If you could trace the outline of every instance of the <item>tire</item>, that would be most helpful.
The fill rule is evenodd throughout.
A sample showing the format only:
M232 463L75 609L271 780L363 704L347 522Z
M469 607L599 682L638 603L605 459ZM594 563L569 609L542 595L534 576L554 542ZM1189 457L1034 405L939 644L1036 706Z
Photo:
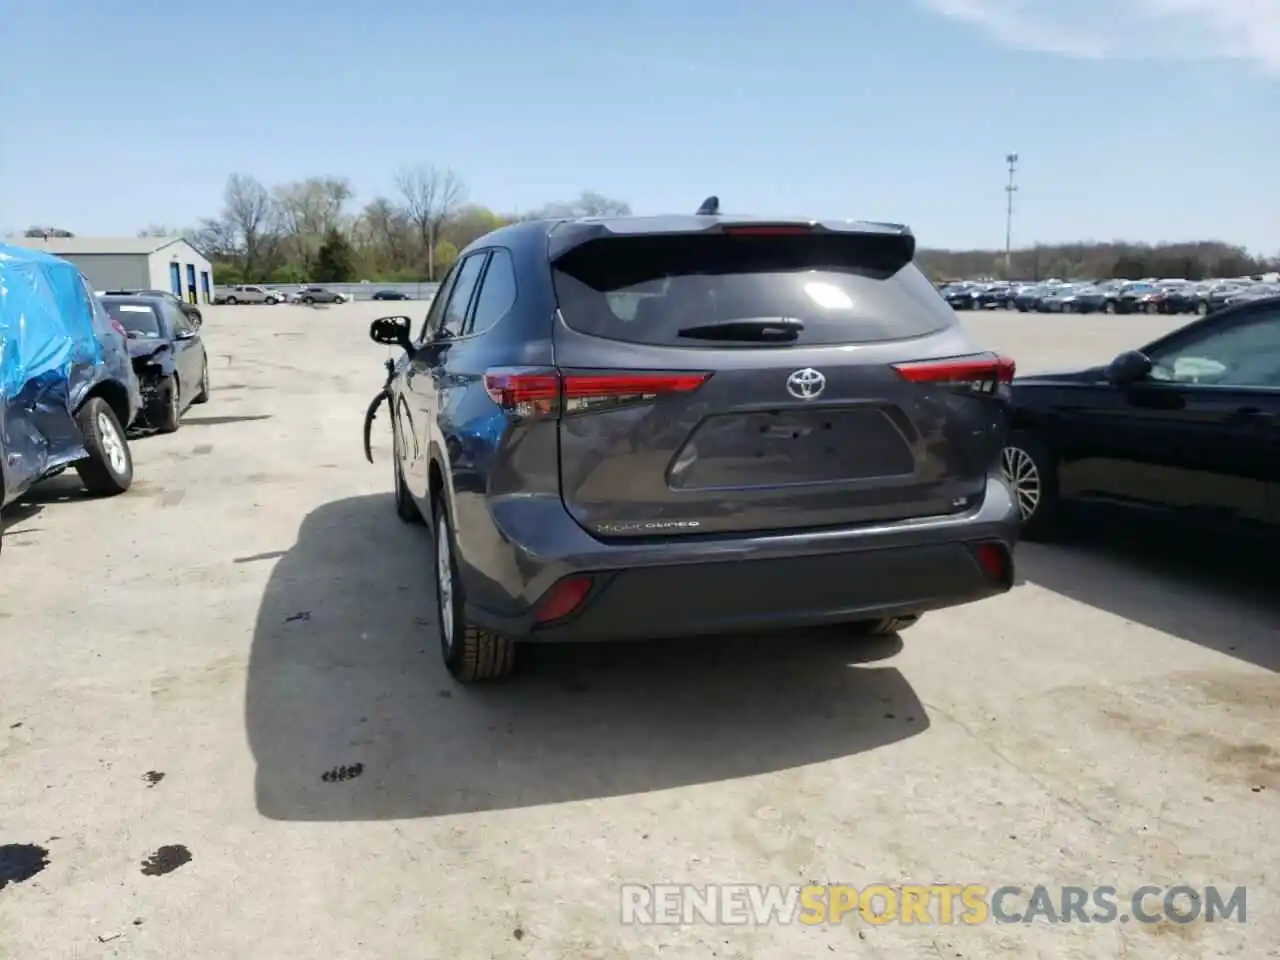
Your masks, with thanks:
M1207 315L1210 311L1208 301L1199 301L1196 306L1196 314L1202 316Z
M273 297L269 297L265 299L265 304L270 305L276 305L278 301Z
M400 462L399 439L399 430L397 421L393 415L392 420L393 442L393 487L395 508L397 517L403 522L413 525L421 525L425 522L422 514L405 486Z
M113 496L126 492L131 485L133 477L133 463L125 432L111 408L101 397L91 397L77 412L75 418L83 437L84 445L88 453L87 459L77 462L75 468L86 490L94 496Z
M180 428L181 408L181 400L180 385L176 376L170 376L165 379L158 392L161 397L160 403L148 411L148 419L159 433L174 433Z
M230 296L225 299L225 304L230 305L236 305L238 302L237 298L233 296Z
M456 541L444 495L438 498L435 508L434 540L436 557L434 578L439 612L441 649L446 668L458 682L468 684L500 679L511 675L515 666L515 644L511 639L468 623L465 616L465 601L456 561Z
M304 304L309 306L314 305L316 301L311 297L303 297L301 301Z
M1030 541L1052 539L1057 530L1060 511L1055 461L1047 444L1037 433L1026 430L1014 430L1001 456L1001 470L1019 511L1020 536Z
M922 616L921 614L902 615L902 616L855 622L853 626L856 635L860 637L883 637L899 633L918 623Z
M1116 304L1112 301L1107 301L1105 305L1104 312L1108 314L1116 314Z
M202 325L203 321L202 314L198 311L193 311L188 315L188 319L197 326Z
M193 404L200 404L207 403L209 399L210 389L210 380L208 359L206 353L203 359L201 377L197 394L192 401Z

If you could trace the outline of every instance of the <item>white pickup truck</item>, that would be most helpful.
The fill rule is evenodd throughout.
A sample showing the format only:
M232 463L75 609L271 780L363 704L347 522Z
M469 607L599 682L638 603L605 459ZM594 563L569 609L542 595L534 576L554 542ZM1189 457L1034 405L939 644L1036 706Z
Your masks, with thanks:
M214 303L231 305L240 304L267 304L271 305L287 302L287 296L282 292L258 285L236 285L223 288L219 288L214 291Z

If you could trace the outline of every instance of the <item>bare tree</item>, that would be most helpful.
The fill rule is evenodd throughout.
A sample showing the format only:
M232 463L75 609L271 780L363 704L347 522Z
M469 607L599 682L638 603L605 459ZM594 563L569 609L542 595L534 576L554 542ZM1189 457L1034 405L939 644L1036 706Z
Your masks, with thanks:
M70 238L76 236L70 231L65 229L52 226L43 226L33 225L25 230L23 235L27 238L41 238L45 239L56 238Z
M263 185L250 175L232 174L228 179L224 194L224 208L222 218L233 232L241 249L245 276L255 277L263 259L266 235L270 227L273 210L271 196Z
M622 216L630 215L631 209L627 203L606 196L595 191L585 190L575 200L555 202L546 205L521 216L524 220L535 219Z
M274 192L277 231L295 259L305 266L309 266L329 231L345 229L345 206L354 193L349 181L343 177L315 177L278 186Z
M239 237L235 229L227 219L221 218L204 218L198 227L184 231L182 235L200 252L211 259L230 261L240 260L242 254Z
M415 167L402 169L396 178L396 185L404 205L406 215L415 226L427 256L428 280L435 281L435 247L440 228L465 200L467 193L464 181L452 168L438 168L427 163Z
M406 213L385 197L377 197L365 206L360 216L362 231L370 245L381 250L388 266L398 269L407 265L412 241L412 226Z

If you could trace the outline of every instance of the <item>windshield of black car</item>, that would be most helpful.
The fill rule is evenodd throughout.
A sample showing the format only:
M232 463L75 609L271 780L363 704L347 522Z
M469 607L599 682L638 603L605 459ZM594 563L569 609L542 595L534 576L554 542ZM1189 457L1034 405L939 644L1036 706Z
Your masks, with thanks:
M130 339L156 339L164 337L156 307L143 301L105 300L103 304L109 315L124 327Z
M621 237L593 240L570 251L557 261L552 276L565 325L583 334L643 344L698 347L689 331L739 320L783 319L800 321L804 327L788 345L848 344L911 338L941 330L956 322L950 306L913 263L902 264L900 247L878 235L841 235L753 237L704 234ZM716 347L726 346L726 338L717 336Z

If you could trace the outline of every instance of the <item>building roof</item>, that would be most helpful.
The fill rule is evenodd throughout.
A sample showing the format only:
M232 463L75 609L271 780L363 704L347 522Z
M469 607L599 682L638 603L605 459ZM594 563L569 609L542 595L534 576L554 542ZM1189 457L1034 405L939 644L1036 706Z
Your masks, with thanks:
M48 238L15 236L6 239L11 244L45 251L58 256L67 255L115 254L120 255L148 255L173 244L184 241L184 237L176 236L146 237L72 237L68 238L52 237Z

